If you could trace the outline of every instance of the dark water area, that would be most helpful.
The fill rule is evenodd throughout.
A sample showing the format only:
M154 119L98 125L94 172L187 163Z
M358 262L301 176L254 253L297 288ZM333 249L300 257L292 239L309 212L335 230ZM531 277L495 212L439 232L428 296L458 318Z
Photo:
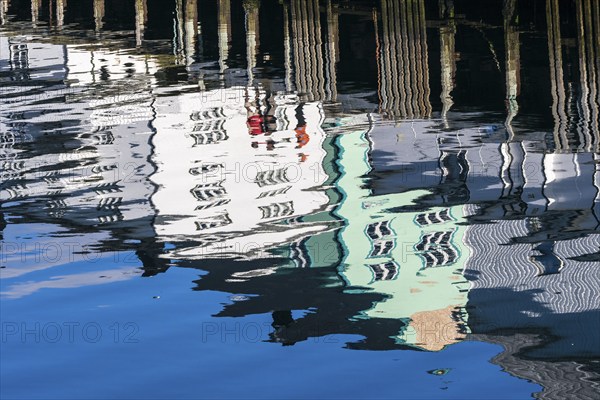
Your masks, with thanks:
M600 389L600 3L593 0L382 0L378 1L292 0L0 0L0 395L1 399L221 398L598 399Z

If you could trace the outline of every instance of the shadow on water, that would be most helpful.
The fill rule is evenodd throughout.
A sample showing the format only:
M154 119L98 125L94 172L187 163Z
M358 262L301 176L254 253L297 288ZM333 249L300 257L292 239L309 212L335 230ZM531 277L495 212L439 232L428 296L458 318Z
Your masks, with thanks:
M588 399L597 391L599 350L598 263L600 239L600 4L590 0L563 2L556 0L475 2L464 0L299 1L95 0L0 0L0 238L2 242L2 297L16 301L48 288L69 289L155 276L176 267L202 270L192 290L249 296L221 307L212 319L271 314L271 330L263 340L289 346L327 335L359 335L344 346L350 349L440 351L467 340L501 344L505 351L492 360L510 374L543 385L542 398L562 398L573 393ZM108 254L129 254L130 264L107 261L97 270L37 279L35 274L74 262L97 260Z

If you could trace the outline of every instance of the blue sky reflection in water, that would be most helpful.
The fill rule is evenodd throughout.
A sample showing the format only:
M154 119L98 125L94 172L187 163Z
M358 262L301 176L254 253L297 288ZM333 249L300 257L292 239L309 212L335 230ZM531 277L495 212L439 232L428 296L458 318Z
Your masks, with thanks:
M600 126L599 4L588 1L466 1L393 0L345 2L329 1L89 1L85 2L0 0L0 241L1 398L500 398L593 399L598 393L599 364Z

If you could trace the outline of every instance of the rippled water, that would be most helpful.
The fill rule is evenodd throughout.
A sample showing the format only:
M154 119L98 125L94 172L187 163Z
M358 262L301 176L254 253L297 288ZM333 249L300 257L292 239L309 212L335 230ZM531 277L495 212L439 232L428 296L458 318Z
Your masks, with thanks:
M600 4L592 0L476 1L460 0L292 1L0 0L0 315L1 323L0 394L2 398L549 398L597 399L600 365Z

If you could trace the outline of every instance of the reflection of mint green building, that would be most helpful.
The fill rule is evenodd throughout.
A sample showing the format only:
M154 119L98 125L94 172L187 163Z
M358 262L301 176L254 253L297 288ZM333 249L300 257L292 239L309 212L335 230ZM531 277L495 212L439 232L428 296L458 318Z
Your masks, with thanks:
M367 186L365 177L370 171L369 155L372 145L369 134L364 131L354 131L340 135L338 141L341 151L339 157L340 176L336 184L343 197L336 211L337 215L345 221L345 225L340 232L339 239L345 251L339 271L350 286L357 287L359 291L372 290L390 295L386 301L375 304L360 317L377 318L397 318L405 320L408 327L396 337L399 343L412 344L423 349L438 350L461 339L465 332L464 322L466 317L464 310L467 300L469 285L462 274L469 252L463 243L464 226L459 224L463 219L462 205L448 208L434 207L422 212L393 211L399 207L412 205L414 199L428 192L416 190L373 197Z

